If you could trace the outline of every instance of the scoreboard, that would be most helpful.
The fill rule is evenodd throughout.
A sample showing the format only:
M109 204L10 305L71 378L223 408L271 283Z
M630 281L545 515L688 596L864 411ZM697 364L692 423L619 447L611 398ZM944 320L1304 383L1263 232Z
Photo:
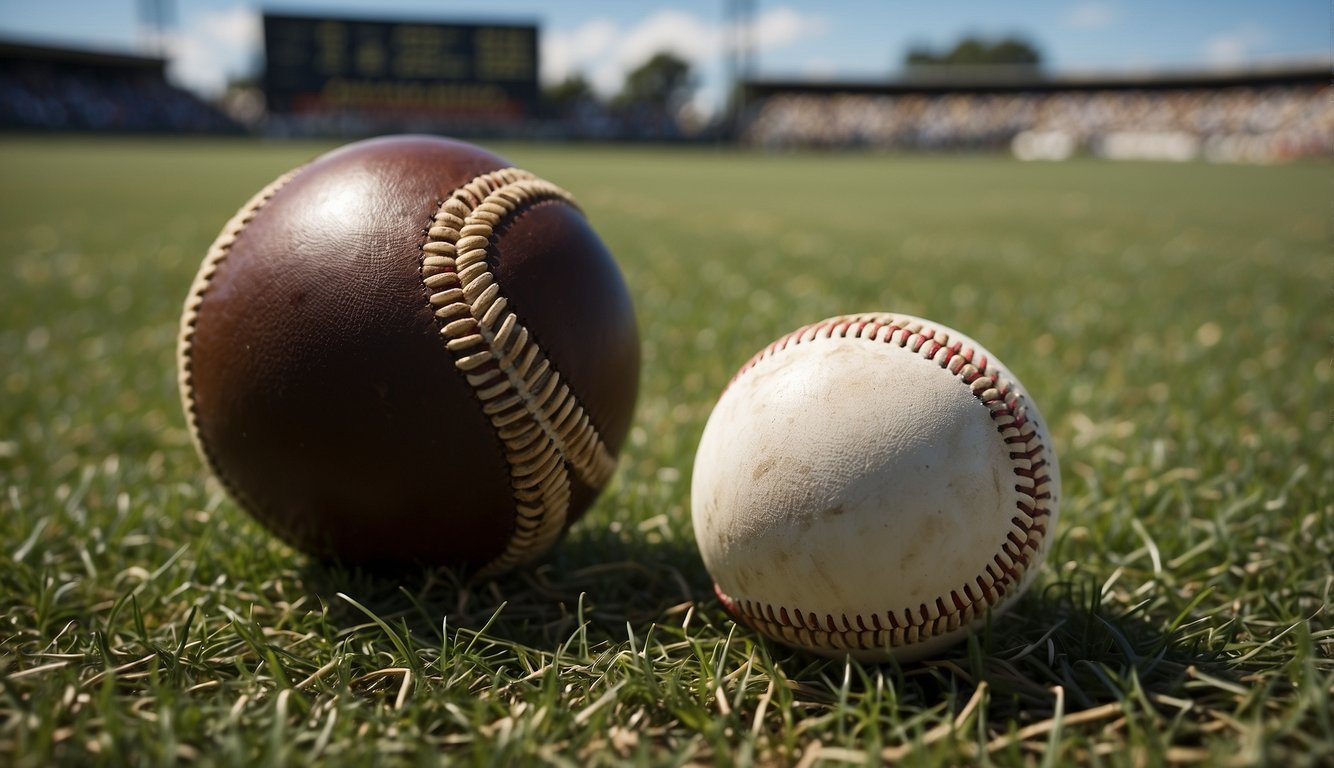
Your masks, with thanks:
M288 115L354 114L388 119L417 118L449 120L517 120L535 115L539 102L537 26L526 25L395 22L264 14L263 22L266 57L264 88L269 114Z

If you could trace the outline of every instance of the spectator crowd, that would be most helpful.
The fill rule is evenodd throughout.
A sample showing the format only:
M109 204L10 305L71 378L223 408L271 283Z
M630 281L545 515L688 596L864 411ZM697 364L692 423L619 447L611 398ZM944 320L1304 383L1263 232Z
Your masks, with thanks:
M140 66L114 66L45 59L30 60L21 55L0 55L0 129L130 132L235 132L240 129L235 122L192 94L169 84L158 69Z
M998 149L1010 147L1017 137L1048 136L1074 151L1108 154L1128 137L1175 137L1174 146L1198 147L1198 154L1215 161L1269 162L1334 154L1334 92L1324 85L1281 85L1164 89L1077 89L1042 92L914 93L893 94L776 92L753 106L743 136L751 144L768 148L811 147L865 147L916 150Z

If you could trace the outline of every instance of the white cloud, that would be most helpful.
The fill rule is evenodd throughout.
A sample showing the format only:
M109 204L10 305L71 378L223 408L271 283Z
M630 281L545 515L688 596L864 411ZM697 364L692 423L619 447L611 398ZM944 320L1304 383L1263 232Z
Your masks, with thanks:
M689 62L702 83L694 105L707 111L719 106L727 85L720 82L723 54L733 36L723 21L669 8L653 12L634 24L621 24L606 18L591 18L570 31L543 29L541 37L541 79L551 84L577 73L585 75L597 91L607 96L619 91L626 74L658 52L669 51ZM181 29L165 41L171 54L170 75L175 82L206 95L220 94L230 77L250 73L262 52L261 14L252 8L236 7L226 10L187 15ZM830 24L824 16L804 13L787 5L763 10L754 20L751 36L753 49L760 53L786 47L827 34Z
M756 23L756 44L761 50L781 48L793 43L821 36L829 30L829 23L827 18L820 16L807 16L789 7L779 7L761 14Z
M699 75L717 69L731 37L725 24L675 9L662 9L632 25L622 26L604 18L591 19L570 32L545 31L542 40L542 79L547 82L558 82L573 74L582 73L598 92L608 96L619 90L627 73L659 52L670 52L688 61ZM753 48L759 52L777 49L824 34L830 25L823 16L805 14L786 6L764 10L754 21L752 32ZM715 84L705 84L702 94L705 101L720 98L723 88Z
M712 27L695 15L680 11L668 9L655 13L620 36L613 55L604 66L594 72L594 82L601 90L610 91L618 88L624 73L643 63L659 52L670 52L694 64L698 64L720 52L721 28Z
M1203 55L1206 62L1216 66L1233 66L1245 63L1249 59L1253 57L1256 48L1265 45L1272 38L1266 30L1256 24L1247 24L1232 30L1215 36L1206 41L1203 48Z
M569 34L542 34L541 39L541 76L544 81L551 83L561 82L570 76L580 72L585 62L602 57L614 44L618 30L615 24L605 19L594 19L585 23Z
M1118 17L1118 9L1111 4L1094 0L1089 0L1069 7L1063 15L1063 20L1066 26L1082 29L1101 29L1112 25Z
M175 81L200 93L211 96L221 93L225 88L229 78L245 74L258 74L250 71L258 59L262 46L261 18L258 12L244 7L235 7L227 10L205 12L187 19L181 31L167 40L172 56L170 74Z

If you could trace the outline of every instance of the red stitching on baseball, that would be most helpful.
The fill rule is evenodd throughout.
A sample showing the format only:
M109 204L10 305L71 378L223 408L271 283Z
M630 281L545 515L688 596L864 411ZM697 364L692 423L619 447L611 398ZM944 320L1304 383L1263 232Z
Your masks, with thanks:
M745 363L728 383L728 388L758 363L792 346L826 338L854 338L899 346L929 359L959 379L988 411L1004 443L1017 449L1007 453L1018 480L1013 489L1024 497L1015 501L1019 514L1011 519L1012 529L998 545L998 551L973 581L934 599L935 617L926 604L866 615L843 616L843 629L838 629L830 614L823 629L814 612L797 607L780 606L729 596L715 583L714 590L725 609L755 631L816 647L871 649L908 645L959 629L973 619L980 610L1001 604L1026 575L1031 561L1046 540L1046 521L1051 516L1048 466L1045 455L1047 448L1041 441L1013 384L1000 376L986 356L928 325L884 315L838 317L800 328L771 343Z

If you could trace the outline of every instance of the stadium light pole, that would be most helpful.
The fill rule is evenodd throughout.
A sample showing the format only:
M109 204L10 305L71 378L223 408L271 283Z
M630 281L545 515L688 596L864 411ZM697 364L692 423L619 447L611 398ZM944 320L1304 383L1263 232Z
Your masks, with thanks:
M175 7L172 0L138 0L141 33L144 37L148 53L164 58L169 54L166 48L166 31L175 24Z
M725 0L725 34L724 39L726 72L730 90L726 103L727 114L726 125L727 132L734 140L740 138L741 128L745 107L745 91L744 84L753 74L755 0Z

